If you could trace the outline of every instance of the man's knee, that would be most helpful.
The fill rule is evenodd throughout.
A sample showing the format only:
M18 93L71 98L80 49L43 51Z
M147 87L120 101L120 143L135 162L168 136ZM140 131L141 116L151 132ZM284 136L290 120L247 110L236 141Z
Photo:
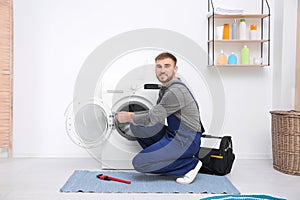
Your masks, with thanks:
M132 161L132 164L135 170L139 172L144 172L143 163L142 165L143 161L142 159L139 155L139 154L135 156Z
M144 158L139 154L138 154L133 158L132 162L134 169L139 172L146 173L148 172L146 168L147 166L147 164Z

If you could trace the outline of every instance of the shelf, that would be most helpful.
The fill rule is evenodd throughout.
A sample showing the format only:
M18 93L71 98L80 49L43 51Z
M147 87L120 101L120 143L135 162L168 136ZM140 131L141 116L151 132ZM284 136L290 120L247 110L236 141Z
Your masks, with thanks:
M236 15L228 14L210 14L209 13L208 18L213 18L211 17L218 18L258 18L262 19L270 16L270 14L236 14L238 15L234 14Z
M208 40L208 43L213 43L211 42L220 43L262 43L269 42L269 40Z
M207 17L208 23L207 53L208 57L208 66L227 67L259 67L270 66L270 8L268 0L261 0L261 10L256 13L216 13L215 11L214 0L208 0L208 13ZM229 24L228 19L232 21L235 19L255 19L255 24L259 27L257 35L258 36L255 40L245 39L247 40L233 39L223 40L222 37L216 37L217 35L216 27L223 23L224 24ZM243 65L239 64L235 65L228 64L224 65L215 65L217 58L216 52L220 52L221 48L226 51L236 49L242 45L247 45L251 46L251 57L260 57L265 63L260 65L253 64L247 65ZM248 31L250 30L248 25ZM232 27L229 27L230 30Z
M216 64L218 65L208 65L208 67L261 67L270 66L267 64L256 65L254 64L226 64L222 65Z

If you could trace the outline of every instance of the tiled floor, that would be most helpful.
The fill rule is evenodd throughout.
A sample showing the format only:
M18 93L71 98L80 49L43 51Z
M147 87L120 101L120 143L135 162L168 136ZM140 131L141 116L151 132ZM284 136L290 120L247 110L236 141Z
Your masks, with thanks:
M204 194L125 194L115 193L111 194L73 193L60 193L59 189L66 181L75 169L99 170L99 163L92 159L86 158L56 158L20 158L18 159L0 159L0 200L17 200L21 199L36 200L42 200L46 199L53 200L68 199L73 200L82 199L86 200L93 199L101 199L114 200L118 199L127 200L162 200L170 199L175 200L179 199L190 200L195 200L212 195ZM265 194L285 198L291 200L300 200L300 176L293 176L284 174L273 169L272 164L272 160L236 160L231 174L227 176L242 194Z

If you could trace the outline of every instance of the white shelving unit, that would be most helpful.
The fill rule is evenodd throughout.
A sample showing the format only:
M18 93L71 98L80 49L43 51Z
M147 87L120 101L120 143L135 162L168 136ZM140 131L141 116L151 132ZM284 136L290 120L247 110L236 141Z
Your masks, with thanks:
M213 5L213 0L208 0L208 5L209 3L208 9L209 13L211 13L208 17L208 66L233 67L262 67L270 65L270 8L267 0L261 0L261 10L260 14L228 14L215 14L214 3ZM235 40L231 39L227 40L216 40L215 32L216 22L221 22L225 20L232 19L242 19L242 18L246 19L250 19L259 20L260 24L260 35L257 40L238 40L240 39ZM216 64L217 57L216 52L220 50L220 45L228 49L235 45L253 45L257 48L259 48L260 55L256 57L261 57L263 61L262 64L251 64L247 65L237 64L232 64L220 65ZM267 28L266 37L264 32Z

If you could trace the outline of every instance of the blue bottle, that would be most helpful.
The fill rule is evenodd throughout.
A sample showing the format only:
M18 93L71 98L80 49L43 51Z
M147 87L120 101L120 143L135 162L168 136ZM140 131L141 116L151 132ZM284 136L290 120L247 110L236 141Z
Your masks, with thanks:
M237 64L237 57L234 53L233 51L228 57L228 64Z

